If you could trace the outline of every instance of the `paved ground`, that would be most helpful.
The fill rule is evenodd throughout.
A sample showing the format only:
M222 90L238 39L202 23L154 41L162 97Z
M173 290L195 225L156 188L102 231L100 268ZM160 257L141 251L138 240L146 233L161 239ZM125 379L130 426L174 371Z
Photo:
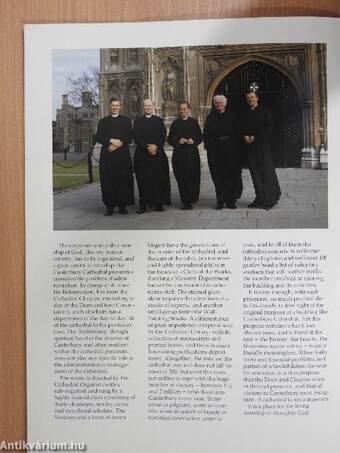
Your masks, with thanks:
M89 185L54 194L54 230L100 230L125 229L129 230L144 229L258 229L279 228L327 228L328 219L327 208L327 171L321 170L295 169L278 169L277 172L282 192L282 196L277 206L269 211L247 208L247 204L254 199L254 193L249 171L243 169L243 177L244 189L241 200L238 201L238 209L234 210L224 209L220 211L214 210L215 201L214 190L208 169L204 168L202 172L201 194L200 199L193 211L181 211L177 185L172 174L172 206L167 208L165 212L159 213L150 211L142 215L136 214L137 206L129 207L129 215L121 215L115 212L111 218L103 216L104 209L101 200L100 188L98 184Z

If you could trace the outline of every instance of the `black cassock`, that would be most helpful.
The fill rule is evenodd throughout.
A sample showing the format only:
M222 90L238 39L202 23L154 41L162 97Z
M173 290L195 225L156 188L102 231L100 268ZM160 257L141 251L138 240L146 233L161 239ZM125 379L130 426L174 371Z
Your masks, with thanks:
M197 146L201 143L203 138L201 130L197 120L189 117L186 120L179 118L173 121L170 128L168 141L174 148L172 156L172 164L174 173L178 186L181 200L183 204L187 204L194 203L198 200L200 187L200 158ZM180 144L178 143L181 138L192 138L195 144Z
M217 202L222 204L225 203L232 206L242 194L242 181L241 176L242 166L240 150L239 127L235 116L232 111L226 110L222 113L220 113L214 109L209 113L204 126L204 143L207 150L208 165L215 188Z
M134 157L134 166L139 194L139 202L140 206L146 206L155 207L160 204L171 205L170 187L169 166L168 159L163 147L166 139L166 129L163 121L160 117L153 115L149 118L144 115L135 119L133 127L133 132L134 140L137 146ZM157 146L157 151L155 155L150 155L147 149L147 144L153 144Z
M96 139L102 146L99 164L101 189L103 201L107 208L121 207L125 207L134 203L134 189L132 161L128 145L132 142L132 129L130 119L119 114L116 118L110 115L99 121L97 132ZM121 140L123 145L110 153L107 149L112 138Z
M242 116L241 121L242 136L246 135L255 137L255 141L250 144L244 144L244 148L250 171L256 195L256 202L265 206L271 207L275 205L280 198L281 192L273 161L271 149L269 141L269 137L273 127L273 123L270 113L264 106L259 105L254 109L248 108Z

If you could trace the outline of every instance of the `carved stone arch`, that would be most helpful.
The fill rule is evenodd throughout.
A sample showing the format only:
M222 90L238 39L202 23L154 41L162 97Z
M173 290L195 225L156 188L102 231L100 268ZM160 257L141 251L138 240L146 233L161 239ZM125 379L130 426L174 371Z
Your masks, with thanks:
M272 156L277 167L297 167L301 166L309 125L307 116L306 97L304 87L298 75L291 71L287 57L281 63L276 55L270 56L264 56L256 54L250 54L241 58L237 58L217 74L209 87L206 97L207 107L211 106L213 96L217 93L226 94L229 98L230 105L237 115L241 115L245 104L245 91L249 88L248 83L257 81L260 85L260 92L261 100L271 112L273 119L273 133L270 138L271 146L274 151ZM228 89L224 86L227 81Z
M227 76L235 69L242 65L251 61L257 61L269 65L273 67L283 74L288 78L295 88L297 93L301 107L305 98L305 91L303 86L296 76L284 66L280 64L275 60L269 57L261 56L256 54L254 55L248 55L231 62L227 67L223 69L219 75L211 82L208 88L206 98L206 104L207 106L211 105L214 94L220 82Z

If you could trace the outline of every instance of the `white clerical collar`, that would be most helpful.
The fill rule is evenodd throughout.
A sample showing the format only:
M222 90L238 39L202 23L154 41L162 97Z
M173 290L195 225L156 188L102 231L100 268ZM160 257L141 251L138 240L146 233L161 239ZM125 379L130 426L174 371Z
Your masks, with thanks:
M183 120L187 120L190 116L189 114L188 116L183 118L183 117L180 118Z
M150 118L154 115L152 114L145 114L144 116L147 118Z
M119 116L119 113L115 114L111 114L112 117L115 118Z

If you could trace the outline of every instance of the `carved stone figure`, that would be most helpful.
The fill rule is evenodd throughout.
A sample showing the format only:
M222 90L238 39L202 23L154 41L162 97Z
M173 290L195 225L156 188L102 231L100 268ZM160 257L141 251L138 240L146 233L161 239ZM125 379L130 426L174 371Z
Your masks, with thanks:
M130 111L134 113L138 112L139 108L139 101L140 99L138 87L136 83L134 82L131 83L129 90L129 95Z
M177 70L176 61L169 57L163 64L164 78L162 84L162 96L165 103L176 103L177 85L176 81L177 77L176 70Z
M163 81L162 88L162 92L163 100L166 102L171 102L171 103L175 102L176 98L176 83L174 79L167 79Z

